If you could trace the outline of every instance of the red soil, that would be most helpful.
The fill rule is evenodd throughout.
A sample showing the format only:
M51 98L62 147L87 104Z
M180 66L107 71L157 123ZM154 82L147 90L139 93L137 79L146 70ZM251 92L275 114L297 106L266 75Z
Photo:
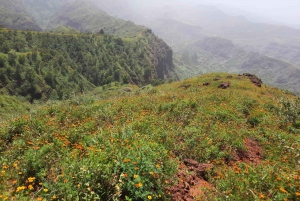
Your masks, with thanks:
M184 162L179 169L179 171L176 176L179 180L178 184L170 188L169 192L172 196L172 201L191 201L198 200L196 201L206 200L210 200L206 194L208 192L204 189L210 190L210 192L214 192L214 186L205 179L205 173L209 170L213 168L213 164L201 164L191 159L185 159ZM233 159L228 165L230 166L236 163L241 162L256 164L259 164L263 159L263 149L259 145L257 141L250 138L244 139L245 150L239 150L233 153Z
M213 189L213 185L206 181L205 178L205 172L210 169L213 168L213 164L200 164L196 161L190 159L186 159L185 161L184 159L184 164L182 164L179 171L177 175L179 182L176 186L172 186L170 189L170 193L174 196L172 196L172 201L188 201L201 200L201 198L205 197L205 194L204 189Z
M259 164L263 159L263 151L262 147L260 147L257 141L250 138L248 138L244 140L244 143L246 150L239 150L235 153L233 154L235 163L236 162L241 162Z

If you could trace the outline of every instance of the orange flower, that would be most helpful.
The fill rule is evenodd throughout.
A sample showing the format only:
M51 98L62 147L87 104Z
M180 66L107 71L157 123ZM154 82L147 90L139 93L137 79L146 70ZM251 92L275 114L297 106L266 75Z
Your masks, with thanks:
M261 193L260 192L259 198L262 199L266 197Z
M282 187L281 186L280 191L284 193L289 193Z
M298 192L294 193L297 194L295 195L300 197L300 193Z
M143 186L143 184L142 183L138 183L134 185L136 186L134 187L139 188Z
M30 186L29 184L28 189L33 190L34 188L31 184Z

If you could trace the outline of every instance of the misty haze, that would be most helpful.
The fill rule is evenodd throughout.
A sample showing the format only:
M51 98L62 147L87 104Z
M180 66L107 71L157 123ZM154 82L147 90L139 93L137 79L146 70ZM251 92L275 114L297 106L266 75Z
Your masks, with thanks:
M300 0L87 0L0 0L0 200L25 201L65 200L112 201L257 201L300 201L300 11Z

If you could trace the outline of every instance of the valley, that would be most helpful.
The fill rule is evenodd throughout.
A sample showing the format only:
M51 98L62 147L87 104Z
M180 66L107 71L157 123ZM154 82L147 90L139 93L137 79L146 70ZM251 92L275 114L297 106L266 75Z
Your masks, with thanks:
M51 1L15 0L8 1L0 0L0 200L24 201L29 200L39 201L50 200L154 201L235 200L253 201L260 200L300 200L300 103L299 99L300 77L300 30L276 23L250 13L238 16L231 13L242 11L219 6L201 4L195 0L184 1L176 0L152 1L122 0L55 0Z

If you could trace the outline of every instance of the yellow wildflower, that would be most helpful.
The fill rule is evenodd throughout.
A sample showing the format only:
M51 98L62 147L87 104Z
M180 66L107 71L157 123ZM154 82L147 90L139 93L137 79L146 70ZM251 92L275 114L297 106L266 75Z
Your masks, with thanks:
M29 184L30 183L34 182L35 178L36 177L29 177L28 180Z
M45 189L42 190L47 193L49 191L46 187Z
M152 196L150 194L148 197L149 200L152 200Z
M134 174L134 179L138 178L138 175Z
M16 192L22 191L23 190L27 188L24 186L20 186L18 187L17 188Z
M29 184L28 189L33 190L34 188L31 184L30 186Z

